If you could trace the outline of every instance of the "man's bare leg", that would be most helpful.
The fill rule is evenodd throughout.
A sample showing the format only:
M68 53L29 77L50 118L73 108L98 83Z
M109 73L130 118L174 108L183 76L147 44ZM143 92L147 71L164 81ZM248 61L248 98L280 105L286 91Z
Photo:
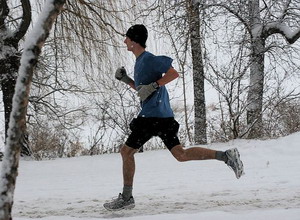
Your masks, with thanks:
M171 150L172 155L179 161L182 162L193 160L203 160L216 159L224 161L226 161L226 156L224 152L217 151L205 148L198 147L194 147L186 149L185 149L180 145L174 146Z
M121 148L121 153L123 164L123 179L124 185L123 192L122 194L125 199L129 199L132 195L133 177L134 179L135 169L135 162L134 155L138 150L131 148L125 145Z

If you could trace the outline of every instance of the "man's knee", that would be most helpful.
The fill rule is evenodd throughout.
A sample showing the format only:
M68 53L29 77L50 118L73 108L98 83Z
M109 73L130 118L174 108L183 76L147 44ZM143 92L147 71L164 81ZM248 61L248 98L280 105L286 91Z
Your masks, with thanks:
M171 152L176 160L180 162L184 162L187 161L186 153L185 149L182 148L182 146L179 146L179 145L175 147L171 150Z
M123 158L127 158L133 156L134 154L134 152L135 154L137 150L130 147L126 145L123 145L120 150L121 155Z

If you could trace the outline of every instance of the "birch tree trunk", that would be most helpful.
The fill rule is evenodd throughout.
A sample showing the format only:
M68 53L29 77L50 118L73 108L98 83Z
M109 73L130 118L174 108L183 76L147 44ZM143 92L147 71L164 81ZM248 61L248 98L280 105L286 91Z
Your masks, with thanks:
M261 10L259 6L259 0L249 0L248 5L250 18L249 23L251 35L250 74L250 81L247 102L248 102L247 111L247 124L249 129L248 138L260 138L263 134L263 124L262 120L263 108L264 79L264 59L266 51L266 39L273 34L281 34L285 38L288 43L292 44L300 38L300 29L299 25L294 31L285 24L296 18L300 18L299 14L294 18L287 18L292 13L289 11L295 8L292 4L292 1L285 1L277 19L273 20L269 17L267 22L266 18L261 19ZM297 6L300 3L294 2Z
M193 70L194 94L194 110L195 114L194 119L195 117L194 126L195 134L194 140L195 144L207 144L206 125L206 106L205 102L204 81L204 70L202 56L201 46L200 25L200 11L199 7L200 3L196 1L192 0L188 0L187 2L189 25L190 35L192 56Z
M249 129L248 138L257 138L261 137L262 133L262 112L263 100L264 78L264 60L265 44L265 40L259 32L262 22L260 16L259 0L252 0L247 4L249 4L250 26L252 32L251 35L251 43L250 66L250 79L248 95L247 102L247 122Z
M272 44L271 42L266 43L268 37L274 34L280 34L285 38L288 43L292 44L300 38L300 30L299 23L300 19L299 8L300 0L287 0L278 2L278 4L274 4L274 1L270 1L248 0L243 3L240 1L222 1L212 0L207 2L204 8L215 7L219 7L224 9L238 19L249 33L251 42L250 43L250 79L247 100L247 128L248 138L260 138L263 134L263 121L262 123L263 107L264 79L264 60L265 54L270 47L274 47L277 43ZM262 7L258 4L262 2Z
M8 220L12 219L11 214L13 202L13 197L16 184L16 180L18 173L19 157L21 148L20 141L25 130L25 117L27 109L29 95L31 83L32 82L33 70L37 62L38 57L41 52L42 47L51 29L53 23L60 12L66 0L47 0L44 9L42 12L38 23L27 38L21 60L21 65L19 69L19 75L17 79L17 82L13 99L13 104L9 127L8 136L6 143L6 147L1 169L0 184L0 220Z

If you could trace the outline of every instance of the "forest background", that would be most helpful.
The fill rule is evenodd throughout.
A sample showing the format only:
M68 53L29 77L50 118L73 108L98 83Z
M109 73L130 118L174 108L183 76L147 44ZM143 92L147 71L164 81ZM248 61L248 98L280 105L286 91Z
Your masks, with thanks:
M57 18L35 69L26 120L26 134L24 134L22 155L28 155L35 159L78 156L117 152L129 133L129 123L139 112L139 102L136 92L117 81L114 77L115 70L121 66L125 66L132 77L135 58L125 49L124 34L131 25L138 23L144 23L150 31L146 49L157 55L167 55L174 59L174 66L179 72L181 77L168 85L172 105L177 119L181 125L179 136L184 146L226 141L238 138L273 138L286 135L300 130L300 92L299 88L300 64L299 57L300 1L248 1L245 5L244 1L177 1L173 0L141 1L128 0L124 1L90 1L80 0L78 1L67 1L62 12ZM14 0L7 2L9 12L3 21L1 27L6 27L6 35L2 33L1 44L1 65L6 65L8 57L14 57L13 62L18 61L23 49L23 39L36 21L44 1L24 1ZM6 97L7 84L15 80L17 71L10 70L1 72L1 82L3 95L1 128L2 140L0 151L4 151L7 118ZM29 4L31 8L31 16L27 30L14 47L7 45L9 33L17 33L21 26ZM154 138L143 149L158 149L164 147L160 140ZM258 56L263 62L263 76L253 76L253 72L259 72L254 65ZM257 96L253 97L255 86L260 84L261 105ZM257 53L257 57L253 58L255 42L263 41ZM257 105L260 109L251 122L251 113ZM199 101L197 91L203 91ZM203 128L196 128L200 123ZM201 136L201 140L196 139Z

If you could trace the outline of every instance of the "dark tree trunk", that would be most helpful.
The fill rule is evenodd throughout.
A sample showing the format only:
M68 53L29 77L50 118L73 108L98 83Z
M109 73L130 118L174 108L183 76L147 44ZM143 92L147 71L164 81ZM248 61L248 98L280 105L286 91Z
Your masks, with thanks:
M1 75L2 75L1 85L3 96L4 109L5 121L5 137L7 137L7 130L8 132L10 114L12 109L12 99L14 94L16 81L16 74L11 73L13 69L17 71L18 67L13 67L14 64L15 66L18 62L19 64L19 59L15 56L13 56L3 61L7 64L1 65L0 66L0 67L3 71ZM5 68L6 65L10 65L8 69Z
M20 59L19 55L14 55L4 60L0 63L0 67L3 71L1 75L2 76L1 85L3 96L4 109L5 123L5 138L6 140L7 136L9 126L10 116L12 109L12 102L15 89L17 72L20 64ZM28 137L27 132L25 132L22 138L20 143L21 145L21 156L30 156L32 153L30 147L29 148Z
M0 31L6 38L2 39L3 45L4 50L9 50L3 54L5 57L0 60L0 81L3 94L4 111L5 121L5 141L6 139L9 126L10 116L12 108L12 99L14 94L16 82L17 73L20 65L20 55L18 52L18 46L19 42L25 34L31 22L31 8L29 0L21 0L22 7L23 13L22 17L22 21L20 24L19 29L15 31L13 35L6 35L7 29L6 25L9 13L9 9L7 4L7 0L0 0ZM24 156L24 155L31 156L31 150L28 144L28 136L26 131L21 140L20 144L22 145L21 150L21 155ZM26 121L24 118L24 124ZM26 127L26 123L24 126Z

